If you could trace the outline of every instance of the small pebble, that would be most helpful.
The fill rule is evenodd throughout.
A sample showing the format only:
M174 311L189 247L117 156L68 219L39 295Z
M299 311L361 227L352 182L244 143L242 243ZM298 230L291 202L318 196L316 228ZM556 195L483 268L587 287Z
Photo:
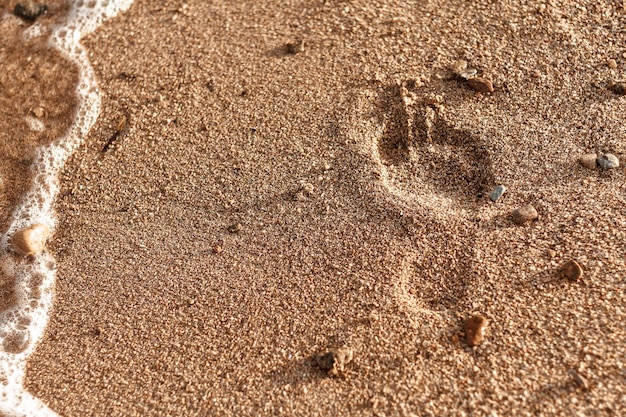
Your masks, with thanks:
M297 40L297 41L290 43L287 44L287 52L290 54L294 55L303 52L305 48L305 44L304 40Z
M503 185L497 185L489 195L491 201L495 202L503 195L507 188Z
M584 155L583 156L579 158L579 163L584 167L590 169L595 169L597 166L597 154L593 153L588 154Z
M552 249L548 249L547 252L548 256L551 258L557 257L556 256L556 251Z
M346 365L350 363L353 359L353 350L349 348L331 348L316 356L316 360L317 366L321 369L328 372L329 375L334 376L338 376L344 374Z
M572 282L578 281L582 277L583 273L583 269L578 262L574 260L570 260L559 268L559 275L561 279L566 279Z
M11 245L16 252L26 256L38 254L45 249L45 244L50 232L49 228L44 224L39 223L19 230L14 233L11 239Z
M18 3L15 7L13 13L17 16L25 20L32 21L36 20L40 16L45 13L48 9L47 5L40 4L33 1L23 1L25 2Z
M626 95L626 83L620 82L615 82L617 83L612 83L609 85L609 89L614 93L618 95Z
M228 231L231 233L238 233L242 230L242 226L239 222L228 227Z
M217 254L221 253L223 249L222 248L220 245L214 245L212 249L213 253Z
M480 314L475 314L469 318L465 321L464 328L465 336L468 346L473 347L479 345L484 339L483 330L487 324L486 318Z
M42 118L44 115L44 109L41 107L37 107L33 109L33 114L38 118Z
M610 169L619 167L619 160L615 155L611 154L606 154L597 158L597 163L601 168L606 169Z
M480 77L473 77L467 79L468 85L474 90L478 92L485 93L490 93L494 91L493 85L491 81L487 79Z
M468 68L468 63L462 60L454 63L451 68L453 72L454 77L458 80L466 81L470 78L474 78L477 72L476 69Z
M526 223L526 222L534 220L538 218L538 214L535 208L531 205L527 205L515 210L512 214L512 218L513 222L519 225Z
M607 66L612 69L616 69L618 65L615 59L608 59L607 62Z

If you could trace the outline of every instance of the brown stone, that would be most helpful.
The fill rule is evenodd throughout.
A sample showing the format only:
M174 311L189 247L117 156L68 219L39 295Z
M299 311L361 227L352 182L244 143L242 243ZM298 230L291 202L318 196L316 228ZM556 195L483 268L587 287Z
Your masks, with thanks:
M538 214L535 208L531 205L526 205L512 212L512 218L513 222L520 225L538 218Z
M475 314L469 318L465 321L464 328L465 336L468 346L473 347L478 345L482 342L484 338L483 329L487 325L487 321L485 317L480 314Z
M597 165L597 154L593 153L589 153L591 154L586 154L580 157L579 159L579 163L584 167L590 169L596 169Z
M41 107L37 107L33 109L33 113L37 118L41 118L44 116L45 112L43 108Z
M575 260L571 260L560 267L559 271L559 275L561 279L566 279L570 281L574 282L580 279L583 274L583 270L579 263Z
M34 255L42 252L45 248L45 244L50 232L49 228L44 224L39 223L19 230L14 233L11 239L11 245L14 250L20 254L25 255Z
M548 249L547 252L547 253L550 258L554 258L556 255L556 251L552 249Z
M474 90L483 93L490 93L494 91L493 85L491 81L487 79L480 77L474 77L467 79L468 85Z
M241 224L239 222L228 227L228 231L231 233L239 233L242 229L243 228Z

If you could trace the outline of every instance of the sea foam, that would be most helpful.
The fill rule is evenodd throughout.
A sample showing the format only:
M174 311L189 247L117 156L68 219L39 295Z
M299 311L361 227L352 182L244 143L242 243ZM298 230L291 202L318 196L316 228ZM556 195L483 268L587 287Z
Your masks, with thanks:
M59 190L58 174L72 153L78 148L98 117L100 109L100 97L95 75L88 59L87 53L80 43L82 37L93 31L105 21L128 9L134 0L77 0L72 3L67 20L54 29L50 37L50 44L79 67L79 83L76 91L78 102L75 119L66 134L49 145L38 149L33 162L33 181L30 188L21 199L21 205L14 211L9 228L0 240L0 264L4 274L15 279L16 304L0 314L0 414L11 416L54 416L58 415L38 399L27 392L23 386L26 361L42 336L49 317L49 311L52 304L56 265L52 256L45 252L29 258L18 258L10 254L10 237L18 230L40 222L54 232L56 223L53 211L54 200ZM36 34L32 30L25 33L26 39L44 32L37 26Z

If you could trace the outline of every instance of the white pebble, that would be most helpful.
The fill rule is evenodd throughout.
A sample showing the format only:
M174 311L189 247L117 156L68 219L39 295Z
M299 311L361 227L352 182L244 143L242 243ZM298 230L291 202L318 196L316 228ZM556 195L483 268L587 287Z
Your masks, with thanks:
M26 256L37 254L41 252L45 249L45 244L50 232L49 228L44 224L38 223L19 230L14 233L11 239L11 244L14 250L19 253Z

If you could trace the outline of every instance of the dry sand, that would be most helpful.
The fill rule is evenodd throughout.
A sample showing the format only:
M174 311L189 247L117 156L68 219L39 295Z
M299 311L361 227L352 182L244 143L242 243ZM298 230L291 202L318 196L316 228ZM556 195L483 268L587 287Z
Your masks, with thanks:
M85 39L103 91L103 113L89 138L65 169L58 206L59 227L49 247L59 264L55 303L47 333L28 365L27 388L63 416L102 415L378 415L622 415L626 413L626 306L626 177L622 168L606 171L585 169L576 161L582 154L612 152L626 163L625 99L606 89L609 82L626 78L625 11L621 2L573 1L528 2L509 1L334 1L156 2L137 0L130 10ZM315 355L332 346L352 349L353 359L338 376L329 376L316 366ZM494 93L476 93L450 69L461 59L494 84ZM488 320L484 342L471 349L462 334L464 320L476 312ZM584 267L584 276L575 283L557 278L559 266L574 258ZM524 225L513 224L510 212L528 203L536 207L540 218ZM50 84L54 71L38 82L57 87L76 78L71 69ZM509 189L496 204L486 194L498 183ZM41 72L51 52L32 51ZM289 55L286 45L304 39L304 50ZM121 117L128 119L124 131L115 134ZM31 105L10 110L26 116ZM27 68L14 53L11 65ZM3 118L3 129L18 122Z

